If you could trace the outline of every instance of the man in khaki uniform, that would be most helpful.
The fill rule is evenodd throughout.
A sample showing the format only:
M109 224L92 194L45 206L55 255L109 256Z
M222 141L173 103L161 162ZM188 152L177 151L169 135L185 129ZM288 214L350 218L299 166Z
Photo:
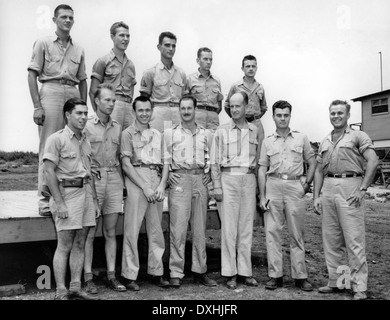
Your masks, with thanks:
M92 173L94 176L95 186L100 209L102 214L103 232L105 240L105 252L107 264L107 287L115 291L126 291L126 288L116 279L115 272L117 246L116 235L116 228L119 216L122 212L123 178L119 159L120 151L121 127L111 116L115 106L115 95L114 88L109 84L101 84L96 89L94 102L97 108L94 117L88 121L84 131L91 144L92 150ZM84 271L85 291L94 294L98 292L93 280L92 268L93 256L93 246L95 235L97 228L94 227L89 230L86 243L85 252Z
M219 79L210 72L213 60L212 52L208 47L203 47L198 50L196 60L199 66L198 72L188 75L188 91L197 101L195 121L199 125L214 132L219 125L219 113L221 112L222 106L223 95L221 91L221 83Z
M292 131L289 126L292 107L287 101L279 100L273 106L273 117L276 127L276 132L265 139L262 144L259 165L260 165L258 179L260 194L260 208L265 211L264 216L267 250L268 274L270 278L265 287L272 290L283 285L283 266L282 235L283 225L287 225L290 238L291 275L294 280L296 286L305 291L312 291L312 286L307 279L308 275L306 268L304 242L304 218L306 210L306 203L304 197L313 179L316 162L309 140L306 135L297 131ZM309 164L308 172L303 177L305 160Z
M355 300L365 300L367 296L367 290L368 272L365 247L365 224L364 220L365 210L364 196L375 175L378 162L378 158L371 140L365 132L352 130L347 124L350 117L350 106L346 101L336 100L329 105L329 117L334 129L320 144L317 160L318 164L315 174L314 187L314 207L317 213L322 213L322 232L325 258L329 276L328 284L318 289L320 293L335 293L341 291L337 286L337 279L341 276L337 272L337 268L344 264L346 252L350 271L351 282Z
M194 97L187 95L180 100L179 110L181 118L181 123L164 131L164 167L170 170L168 182L169 186L170 238L170 257L169 261L170 275L170 286L178 288L181 284L181 280L184 276L185 253L188 225L190 220L192 235L192 261L191 270L194 274L194 280L208 286L217 286L216 282L207 276L206 251L206 238L205 234L207 213L207 184L211 181L210 170L210 150L212 133L195 122L195 113L197 102Z
M136 76L135 67L133 63L127 56L125 52L130 42L129 26L122 21L113 23L110 29L111 39L113 42L113 47L110 52L97 60L93 66L91 78L91 84L89 94L93 108L96 112L97 107L94 100L97 87L100 83L107 83L112 85L115 90L115 107L110 117L119 123L123 130L133 123L135 117L132 105L132 101L134 93L134 87L136 84Z
M65 104L63 109L66 125L64 129L58 131L50 136L47 141L43 157L45 178L51 194L49 207L54 220L57 234L57 246L53 261L53 267L56 284L55 300L75 299L92 300L97 299L81 290L81 277L84 259L85 240L89 229L95 226L95 217L99 216L99 211L96 197L91 180L91 171L90 167L91 147L83 131L87 120L88 110L85 102L77 98L71 98ZM70 269L70 280L69 293L65 285L66 271L68 267L68 260Z
M151 282L160 287L169 287L169 283L164 277L164 271L162 258L165 250L165 242L162 227L163 201L165 197L165 188L169 170L162 168L162 136L160 132L149 125L153 110L151 102L148 97L140 96L134 100L133 105L136 117L135 122L123 131L121 146L122 167L125 174L125 180L128 196L125 203L124 230L122 264L122 275L126 280L125 285L128 290L138 291L139 287L136 282L139 270L138 237L142 223L145 218L148 241L148 266L147 273L153 277Z
M177 39L175 35L170 32L162 32L159 37L159 42L157 46L161 56L161 60L158 64L144 72L141 82L140 94L150 98L154 109L150 125L151 127L156 129L162 133L167 128L180 123L179 108L179 101L186 92L187 80L185 72L173 63L173 59L176 49L176 43Z
M85 101L87 97L87 85L86 81L87 77L85 70L85 59L84 50L69 36L74 23L74 14L73 10L70 6L62 4L56 7L54 14L53 21L56 25L56 31L54 35L38 39L34 44L32 57L28 69L28 83L30 93L34 107L34 122L38 125L39 137L39 158L38 181L38 193L40 197L38 205L40 215L45 216L50 216L49 203L49 196L45 189L42 159L47 138L52 134L63 128L65 124L62 114L64 104L69 98L77 97ZM38 79L42 84L41 88L38 87Z
M214 188L214 194L216 199L221 220L221 252L222 276L227 277L227 288L232 289L237 289L237 275L242 277L246 286L258 286L257 282L252 276L251 250L253 231L253 225L256 209L256 167L260 143L257 127L245 120L245 112L248 101L248 95L244 92L239 92L232 95L229 102L232 120L226 124L219 126L215 132L211 156L212 164L212 177Z
M232 85L229 91L227 98L225 102L225 110L227 114L231 117L229 106L230 104L230 99L233 94L239 92L245 92L249 98L248 105L246 109L246 120L251 123L257 125L255 126L259 129L259 133L261 140L264 138L264 131L262 123L260 119L264 115L267 110L267 105L264 88L261 84L257 82L255 78L257 71L257 61L255 56L248 55L243 58L242 63L242 70L244 73L243 79L239 81Z

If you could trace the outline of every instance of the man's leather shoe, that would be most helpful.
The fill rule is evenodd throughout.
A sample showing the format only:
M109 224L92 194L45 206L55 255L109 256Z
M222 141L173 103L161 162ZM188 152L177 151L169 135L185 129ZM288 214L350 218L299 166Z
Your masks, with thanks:
M205 273L201 274L195 274L194 277L194 282L196 283L200 283L206 286L212 287L217 286L217 282L214 280L209 278L207 274Z
M252 277L245 277L245 279L244 283L246 286L257 287L258 285L257 281Z
M265 288L270 290L274 290L278 288L276 287L282 287L283 285L283 277L276 278L272 278L272 276L267 283L266 282Z
M170 281L170 286L175 288L179 288L181 285L181 279L179 278L171 278Z
M122 292L126 291L126 287L119 282L116 278L108 280L107 279L106 286L109 288L115 291Z
M62 291L57 291L55 295L54 300L69 300L68 293L67 289Z
M233 277L229 277L227 282L226 285L228 288L233 290L237 288L237 277L235 276L231 276Z
M356 300L366 300L367 298L366 292L362 291L357 291L354 295L353 299Z
M152 283L153 284L159 287L161 287L165 288L170 286L169 280L168 282L163 276L154 276L151 281Z
M313 288L309 281L306 279L295 279L295 286L299 288L304 291L313 291Z
M98 292L98 290L96 286L93 281L94 280L87 280L84 285L84 291L90 294L97 294Z
M336 287L331 287L327 285L327 286L320 287L318 290L320 293L340 293L344 292L344 289L340 289Z
M48 217L52 216L52 214L49 208L38 208L38 212L40 216Z
M71 291L69 289L68 296L69 300L98 300L100 299L96 296L91 295L81 290Z
M131 291L139 291L140 289L138 285L135 280L131 280L127 279L124 281L124 285L126 288L127 289Z

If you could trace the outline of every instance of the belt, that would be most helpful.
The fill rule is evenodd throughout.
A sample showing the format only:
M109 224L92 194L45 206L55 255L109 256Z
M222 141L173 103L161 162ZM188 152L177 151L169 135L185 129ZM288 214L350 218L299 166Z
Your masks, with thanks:
M166 106L171 107L179 107L179 102L153 102L153 106L160 107Z
M89 178L90 177L86 177L82 178L80 177L78 178L66 179L62 179L60 182L60 184L64 187L72 187L72 186L81 188L83 185L88 184Z
M130 103L132 102L132 98L121 95L115 95L115 99L121 101L125 102Z
M251 122L257 119L259 119L262 117L259 115L254 115L252 116L246 117L246 120L249 122Z
M97 169L95 170L101 171L112 172L117 171L118 168L116 167L98 167L96 168L91 168L93 169Z
M133 167L140 167L149 168L150 170L154 170L159 171L160 169L160 165L150 164L145 164L141 163L143 164L134 164Z
M255 169L251 169L247 167L221 167L221 171L224 172L236 173L253 174L255 173Z
M355 174L357 173L351 174L344 174L346 173L340 174L335 174L329 173L325 176L333 178L347 178L356 177L360 177L363 175L361 174Z
M175 173L180 173L193 175L204 174L204 169L177 169L172 171Z
M271 173L270 175L269 173L269 177L273 177L285 180L300 180L300 178L301 176L290 175L288 174L275 173Z
M213 112L217 112L217 108L216 108L209 106L201 105L197 105L196 109L202 109Z
M42 82L45 83L56 83L66 85L74 86L78 84L74 81L65 79L55 79L51 80L47 80Z

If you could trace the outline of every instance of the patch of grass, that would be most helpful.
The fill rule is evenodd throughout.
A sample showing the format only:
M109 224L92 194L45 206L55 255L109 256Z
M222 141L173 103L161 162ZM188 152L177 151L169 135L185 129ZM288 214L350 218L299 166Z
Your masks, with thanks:
M38 164L38 154L33 152L15 151L10 152L0 151L0 163L15 162L19 163L23 165L31 165Z

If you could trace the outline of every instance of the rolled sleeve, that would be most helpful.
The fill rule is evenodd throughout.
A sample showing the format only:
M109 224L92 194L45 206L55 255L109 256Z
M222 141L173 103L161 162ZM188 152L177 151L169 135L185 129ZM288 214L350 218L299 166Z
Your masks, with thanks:
M162 154L162 158L164 165L168 164L172 164L172 145L173 133L172 129L168 129L164 131L163 138L164 143L163 145Z
M126 130L125 132L122 132L120 147L121 152L120 153L120 158L122 159L125 157L133 158L133 150L132 137L130 133Z
M81 81L86 80L88 77L86 73L85 58L85 56L84 51L82 51L79 68L77 73L76 78Z
M37 40L34 44L33 49L33 51L30 63L27 69L30 70L36 71L40 76L41 74L43 69L44 61L44 46L42 41L41 40Z
M140 88L139 92L141 93L145 93L149 95L153 94L152 93L153 82L154 74L153 70L148 70L146 71L145 71L141 80Z
M260 156L258 163L261 166L268 167L269 165L269 157L267 155L267 150L265 142L263 141L261 145L261 149Z
M359 132L359 152L362 156L366 150L369 149L374 149L374 147L372 143L372 141L369 137L365 132Z
M52 135L47 139L44 150L43 161L48 160L52 161L57 167L59 163L60 154L59 153L60 148L58 139L57 139Z
M304 160L308 161L310 158L314 157L314 152L312 148L311 147L310 142L307 136L304 137L303 146L304 156Z
M103 82L106 65L100 58L94 63L92 70L91 78L95 78L101 83Z

